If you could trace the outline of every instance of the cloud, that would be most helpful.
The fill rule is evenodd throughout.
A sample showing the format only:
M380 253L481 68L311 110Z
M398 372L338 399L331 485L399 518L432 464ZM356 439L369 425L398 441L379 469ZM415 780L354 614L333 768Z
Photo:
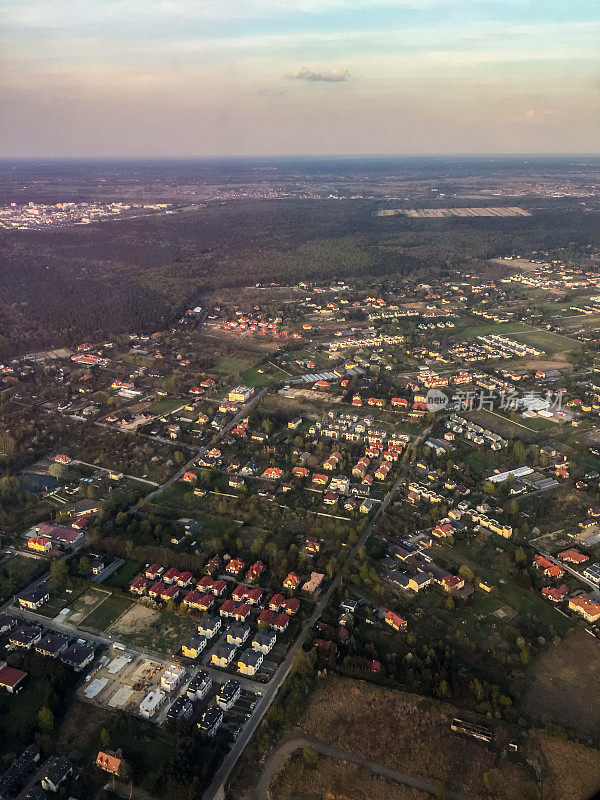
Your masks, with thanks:
M304 80L312 82L325 82L336 83L346 81L349 76L349 72L344 69L335 68L325 72L316 72L304 66L291 73L290 78L298 80Z

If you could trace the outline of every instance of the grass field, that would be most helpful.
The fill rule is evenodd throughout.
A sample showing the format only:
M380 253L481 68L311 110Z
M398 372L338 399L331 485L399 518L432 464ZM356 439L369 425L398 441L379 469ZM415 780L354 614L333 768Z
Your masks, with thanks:
M103 582L103 585L127 590L131 582L139 572L141 566L138 562L127 560L124 564L111 575Z
M163 398L154 403L147 409L150 414L157 416L168 414L178 408L181 408L184 404L184 400L173 398Z
M527 684L522 706L523 710L536 720L549 713L555 722L584 736L596 737L600 744L600 730L597 723L600 718L600 696L597 691L589 691L590 686L597 686L600 681L600 648L598 641L581 629L564 641L539 654L527 670Z
M582 347L579 342L551 331L539 330L523 323L514 322L499 324L491 323L467 326L460 333L459 338L463 339L489 335L499 335L508 336L513 340L542 350L549 355Z
M232 356L221 356L216 361L215 368L219 373L228 374L240 373L246 370L251 369L253 365L251 360L249 359Z
M92 610L81 622L81 626L103 633L126 611L134 605L132 601L119 597L110 595Z
M518 332L510 337L516 341L542 350L551 356L557 353L571 350L582 347L580 342L550 331L529 329L523 332Z

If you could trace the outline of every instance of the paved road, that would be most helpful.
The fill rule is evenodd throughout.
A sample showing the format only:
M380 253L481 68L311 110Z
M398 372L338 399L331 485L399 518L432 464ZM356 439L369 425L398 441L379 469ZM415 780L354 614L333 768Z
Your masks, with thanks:
M65 621L59 621L58 618L50 619L30 611L17 607L6 607L2 608L12 616L41 625L48 629L65 635L71 638L84 638L96 647L110 647L119 641L118 637L114 637L106 633L101 634L89 632L80 625L72 626ZM199 667L210 675L215 682L223 683L233 677L240 683L242 690L255 693L264 691L265 685L248 677L223 671L209 665L198 665L187 662L184 666L189 670L194 671ZM127 647L126 652L133 654L165 664L174 660L181 663L177 655L172 656L168 654L131 647Z
M257 703L252 716L227 754L215 774L211 783L203 795L203 800L214 800L218 796L222 796L224 785L246 745L254 733L292 668L295 655L302 647L308 630L312 628L323 612L332 595L338 588L342 580L344 567L353 561L360 548L364 546L373 532L378 518L386 509L401 485L410 466L410 462L402 467L395 482L366 527L357 543L348 551L343 552L344 557L336 575L316 604L312 614L303 624L301 632L288 651L285 659L278 667L269 683L265 687L263 695ZM430 435L431 427L428 427L412 444L418 446Z
M118 471L102 467L95 464L79 460L80 459L72 459L72 463L84 465L92 468L99 471L109 473L114 472ZM150 480L133 475L128 474L124 474L124 477L143 483L150 485L155 487L159 485L158 483Z
M314 748L318 753L336 760L352 763L368 770L372 773L413 788L434 795L439 791L439 784L417 775L410 775L354 754L349 751L339 749L313 738L298 736L285 741L274 751L269 756L255 791L257 800L270 800L269 788L282 765L294 751L307 746ZM449 800L469 800L466 796L460 793L448 793Z

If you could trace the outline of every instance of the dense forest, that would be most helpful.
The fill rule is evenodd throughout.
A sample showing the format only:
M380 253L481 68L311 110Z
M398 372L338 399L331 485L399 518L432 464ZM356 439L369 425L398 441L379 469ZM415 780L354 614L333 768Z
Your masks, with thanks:
M44 231L0 231L0 357L50 346L67 345L125 331L149 332L168 325L173 317L207 290L264 282L288 282L355 277L410 275L419 280L450 267L479 268L483 260L497 255L545 249L573 258L598 250L600 231L597 213L586 213L566 201L537 201L531 218L453 218L431 221L400 217L372 218L373 204L364 201L246 200L212 204L203 208L174 215Z

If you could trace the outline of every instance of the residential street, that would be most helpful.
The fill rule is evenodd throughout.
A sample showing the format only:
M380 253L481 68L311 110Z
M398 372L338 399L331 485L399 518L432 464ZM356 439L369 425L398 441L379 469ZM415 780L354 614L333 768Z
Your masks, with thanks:
M379 516L383 513L394 497L403 481L409 465L407 464L402 467L394 484L378 508L356 544L346 553L338 571L327 589L319 599L310 618L304 621L300 634L290 648L284 661L279 665L272 678L265 688L263 697L257 703L253 714L216 772L212 781L203 796L203 800L213 800L218 796L237 761L291 670L295 655L302 647L308 629L312 628L321 615L331 596L341 583L344 567L355 558L360 548L364 546L373 532ZM432 427L427 427L412 445L418 447L429 435Z

